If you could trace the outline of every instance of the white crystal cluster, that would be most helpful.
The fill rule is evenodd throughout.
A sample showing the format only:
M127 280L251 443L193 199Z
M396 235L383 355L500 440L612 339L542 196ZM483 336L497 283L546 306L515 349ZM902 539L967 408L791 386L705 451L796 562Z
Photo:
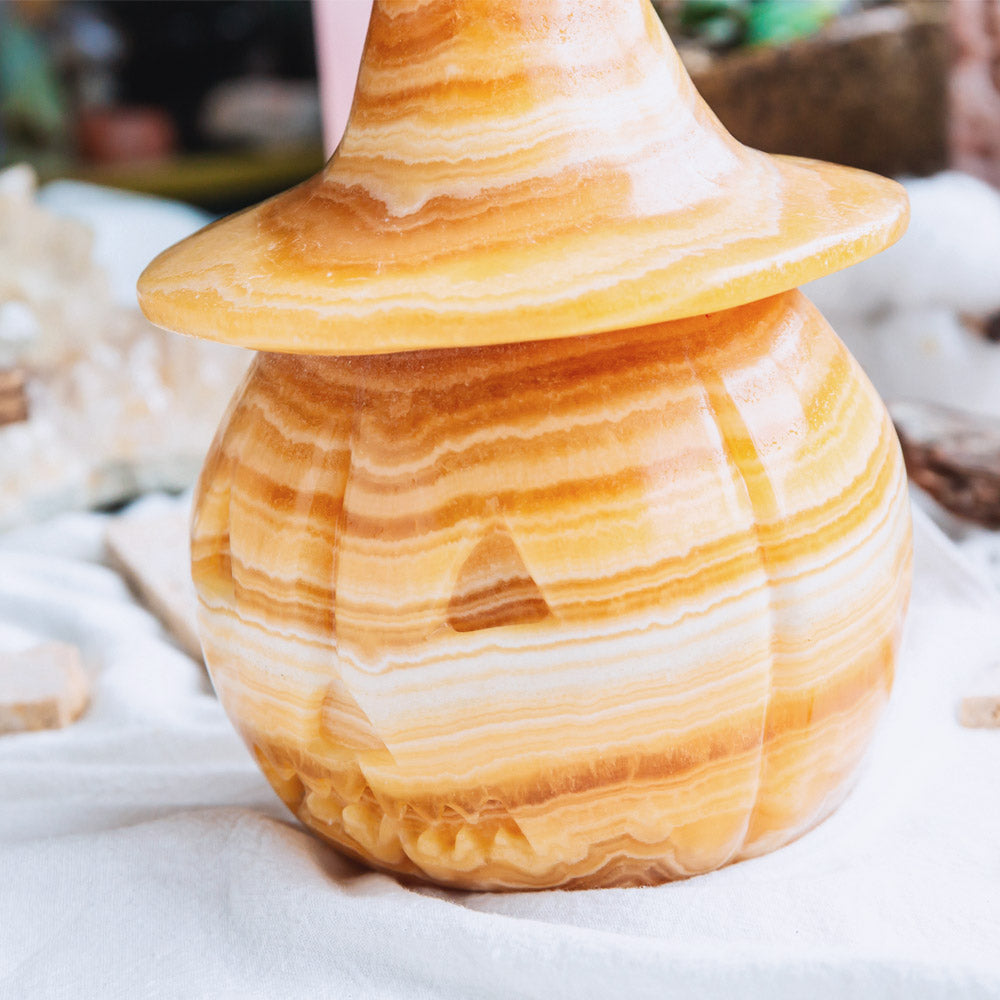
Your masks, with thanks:
M38 204L33 173L23 166L0 172L0 367L22 367L28 374L29 420L0 427L0 527L70 508L113 503L150 489L186 487L193 481L227 401L249 361L245 352L162 332L147 322L135 308L121 305L113 295L106 271L94 261L92 230L79 221L54 214Z

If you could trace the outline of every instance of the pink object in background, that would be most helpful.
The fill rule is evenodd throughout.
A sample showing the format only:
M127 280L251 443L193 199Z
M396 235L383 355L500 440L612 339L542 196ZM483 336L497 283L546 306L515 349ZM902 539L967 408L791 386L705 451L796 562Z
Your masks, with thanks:
M954 64L951 77L950 137L953 166L1000 187L1000 0L953 0L950 6L951 22L954 46Z
M344 131L353 99L360 61L371 13L372 0L313 0L313 16L315 32L323 119L324 144L327 155L332 154Z

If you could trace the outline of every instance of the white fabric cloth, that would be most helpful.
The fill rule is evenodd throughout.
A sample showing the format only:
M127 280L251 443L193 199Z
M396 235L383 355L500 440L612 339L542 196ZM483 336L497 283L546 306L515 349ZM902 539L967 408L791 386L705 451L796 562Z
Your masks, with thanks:
M92 707L78 723L62 731L0 737L0 997L295 998L698 998L998 997L1000 987L1000 732L962 730L955 721L956 700L1000 657L1000 600L918 511L915 586L894 695L861 778L845 805L821 827L780 852L697 878L652 889L490 895L407 888L348 862L304 832L281 807L226 721L200 667L179 651L102 560L103 514L74 514L0 536L0 649L55 637L81 645L95 682Z

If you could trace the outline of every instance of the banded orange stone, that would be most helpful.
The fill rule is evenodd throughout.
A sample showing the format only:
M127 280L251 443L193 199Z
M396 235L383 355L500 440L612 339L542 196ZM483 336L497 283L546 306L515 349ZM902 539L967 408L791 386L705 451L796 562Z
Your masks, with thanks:
M647 884L698 873L778 847L823 820L846 794L889 692L909 585L910 527L904 469L891 423L871 385L797 284L881 250L906 226L906 197L895 183L847 168L767 156L736 144L699 99L646 0L495 0L376 0L355 106L342 144L323 172L305 185L203 231L154 260L139 283L142 306L155 323L261 349L211 448L196 495L192 555L205 657L221 700L277 792L307 827L354 858L401 875L459 887L496 889Z

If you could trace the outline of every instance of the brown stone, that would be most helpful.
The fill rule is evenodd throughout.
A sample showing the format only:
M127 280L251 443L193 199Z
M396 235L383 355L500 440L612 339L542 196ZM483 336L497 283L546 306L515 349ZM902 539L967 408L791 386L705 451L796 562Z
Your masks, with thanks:
M28 418L28 403L26 393L25 376L23 370L16 368L11 369L0 369L0 426L23 421Z
M993 528L1000 528L1000 421L925 402L894 403L890 408L900 440L909 477L948 510L960 517Z

